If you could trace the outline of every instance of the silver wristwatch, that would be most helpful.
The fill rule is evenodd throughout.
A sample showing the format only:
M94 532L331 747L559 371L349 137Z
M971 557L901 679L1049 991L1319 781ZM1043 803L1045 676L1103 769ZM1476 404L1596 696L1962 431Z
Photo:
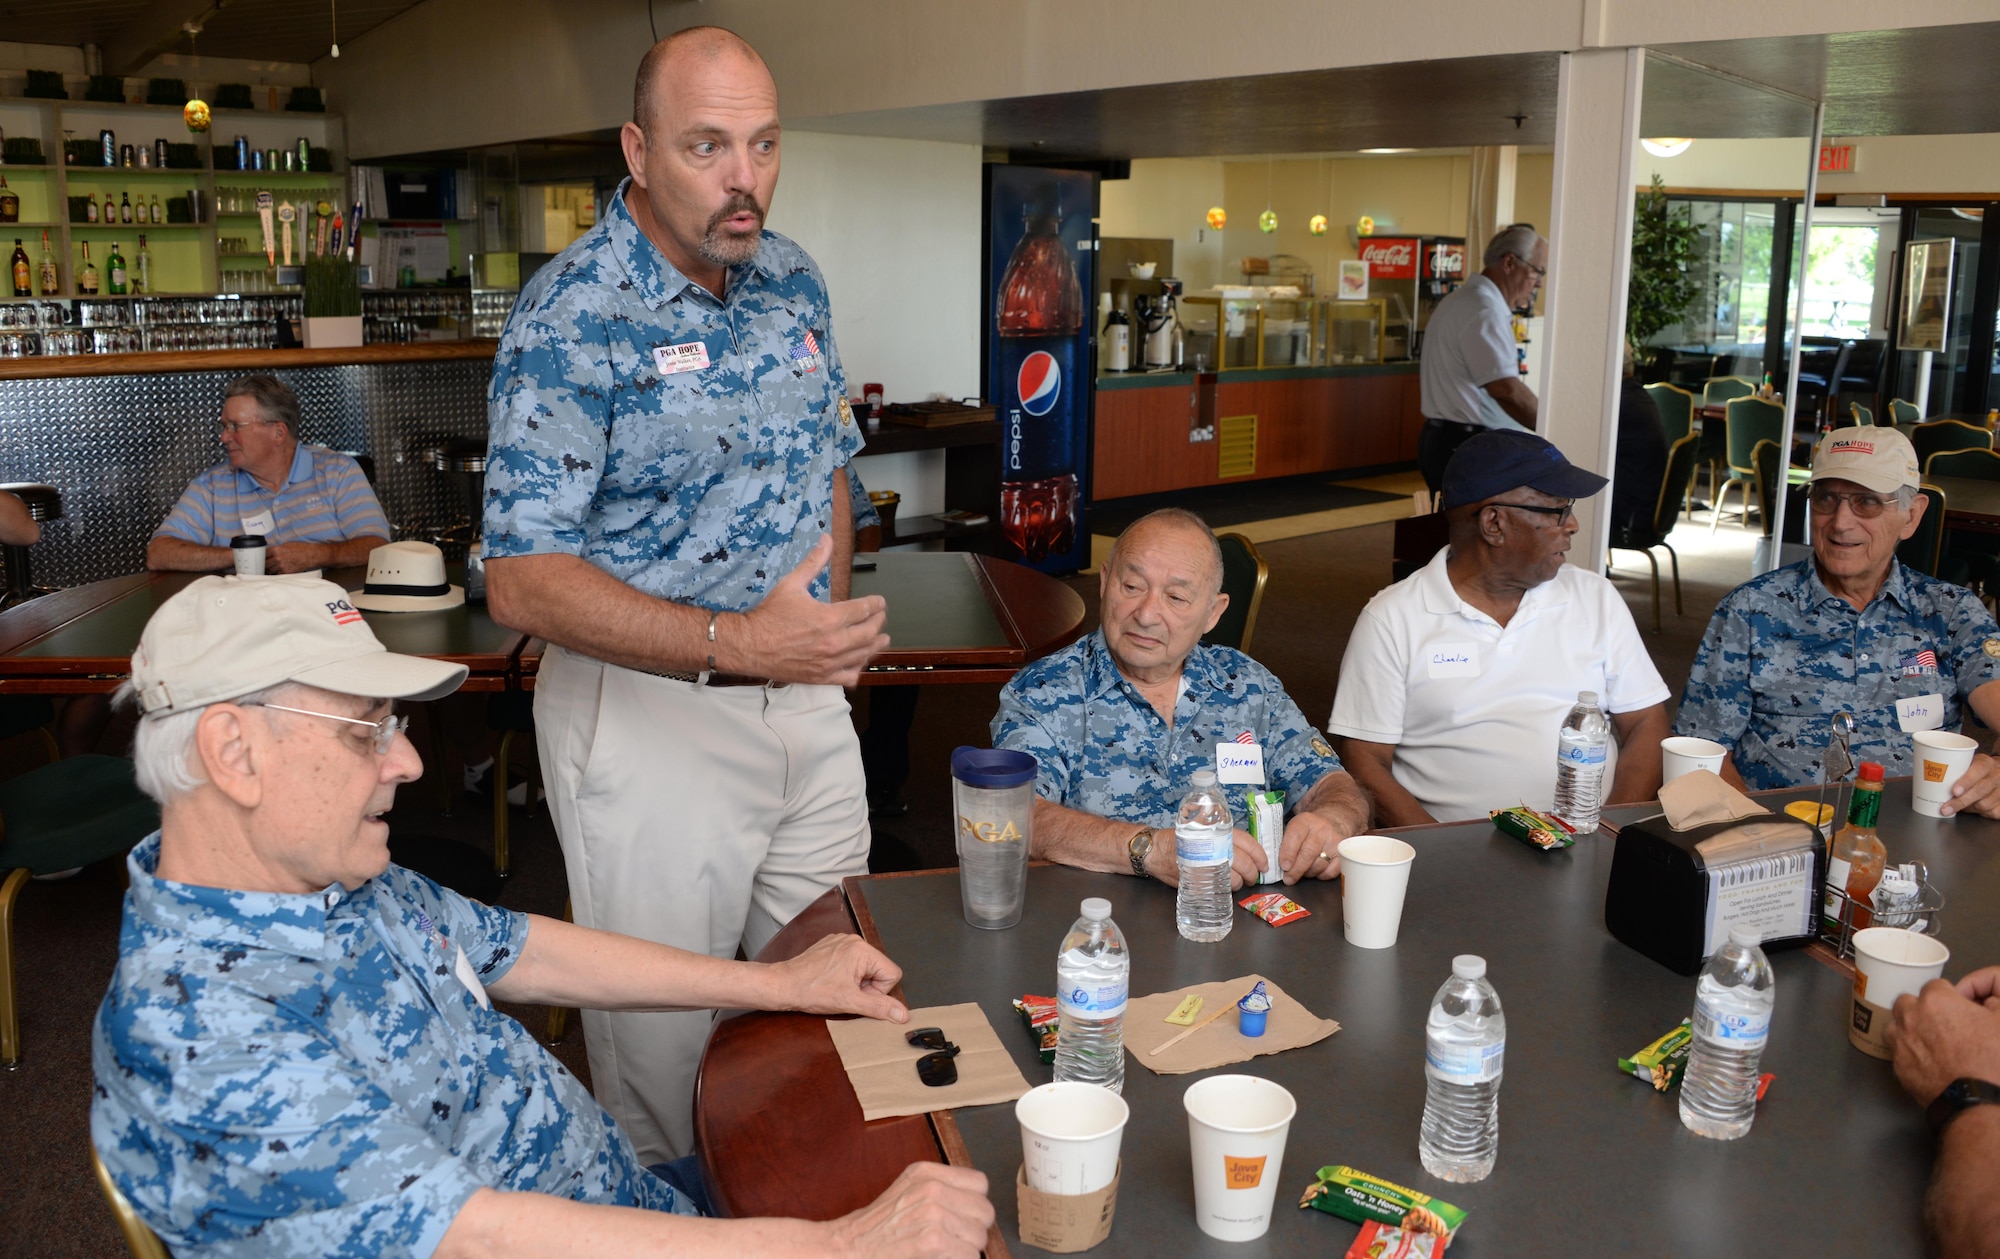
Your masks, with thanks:
M1149 827L1139 829L1128 841L1128 852L1133 874L1141 878L1148 877L1146 863L1154 842L1154 829Z

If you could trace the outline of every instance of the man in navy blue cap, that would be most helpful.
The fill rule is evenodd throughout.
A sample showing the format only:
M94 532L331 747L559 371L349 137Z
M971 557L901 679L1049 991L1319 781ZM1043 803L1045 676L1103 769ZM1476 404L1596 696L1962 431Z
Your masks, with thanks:
M1424 569L1376 594L1361 614L1346 649L1329 729L1345 767L1376 800L1378 821L1386 825L1465 820L1520 803L1547 810L1553 802L1558 730L1580 692L1594 692L1619 746L1609 752L1607 802L1650 799L1661 783L1660 740L1668 734L1667 688L1651 661L1624 600L1602 575L1564 562L1577 527L1572 503L1603 490L1607 478L1571 465L1546 439L1523 432L1497 431L1477 435L1459 447L1445 470L1441 495L1451 541Z

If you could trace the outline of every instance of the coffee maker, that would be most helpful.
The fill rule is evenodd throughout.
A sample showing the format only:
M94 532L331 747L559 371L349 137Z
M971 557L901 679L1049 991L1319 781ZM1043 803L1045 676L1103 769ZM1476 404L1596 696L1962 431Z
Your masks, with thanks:
M1177 313L1177 300L1183 289L1182 283L1176 278L1163 278L1160 282L1162 291L1157 297L1139 296L1135 298L1135 309L1143 339L1143 366L1148 369L1177 368L1182 360L1183 339Z

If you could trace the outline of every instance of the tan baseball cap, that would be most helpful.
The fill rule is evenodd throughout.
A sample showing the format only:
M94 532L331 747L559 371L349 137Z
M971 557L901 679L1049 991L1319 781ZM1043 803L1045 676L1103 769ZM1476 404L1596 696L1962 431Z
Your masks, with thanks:
M387 652L340 586L309 576L265 577L206 576L166 600L149 621L131 660L131 679L146 717L194 709L288 682L366 698L434 700L456 691L469 673L465 665Z
M1921 481L1920 470L1913 447L1905 434L1890 426L1858 426L1832 430L1822 437L1815 452L1811 482L1833 479L1847 480L1879 494L1892 493L1902 487L1918 488Z

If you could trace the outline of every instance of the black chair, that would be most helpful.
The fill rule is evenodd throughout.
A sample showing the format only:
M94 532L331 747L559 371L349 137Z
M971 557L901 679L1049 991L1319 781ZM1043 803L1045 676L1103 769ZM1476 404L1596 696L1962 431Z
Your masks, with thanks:
M1927 470L1933 457L1942 453L1975 450L1990 450L1993 446L1993 433L1977 425L1949 419L1918 423L1908 432L1920 467Z
M51 592L49 588L40 587L33 584L28 547L9 545L0 548L0 556L4 556L7 581L6 589L0 592L0 611ZM37 483L0 483L0 490L14 494L23 500L32 518L40 523L62 518L63 514L61 496L55 487Z
M1223 556L1223 592L1229 596L1229 605L1213 629L1203 636L1204 643L1231 647L1248 652L1269 573L1268 566L1249 539L1242 534L1228 533L1217 537Z
M1653 625L1656 635L1661 630L1660 585L1657 561L1652 548L1664 547L1670 556L1677 617L1683 613L1682 596L1677 554L1667 540L1679 517L1699 455L1699 438L1690 432L1671 445L1652 521L1645 529L1612 528L1609 546L1614 550L1638 551L1647 557L1651 566Z
M1928 504L1918 528L1911 537L1897 544L1896 555L1904 566L1934 577L1940 575L1946 504L1944 492L1935 486L1923 483L1919 491Z
M1926 511L1939 515L1938 527L1944 535L1933 576L1984 592L2000 589L1996 574L2000 574L2000 535L1966 530L1945 531L1943 524L1944 503L1941 498ZM1952 477L2000 482L2000 453L1984 447L1936 453L1922 463L1925 478Z
M1854 394L1864 398L1871 412L1879 409L1885 363L1886 340L1877 338L1856 341L1845 368L1839 379L1836 395Z
M1801 414L1809 410L1823 428L1832 414L1832 401L1838 390L1838 383L1846 369L1854 348L1853 341L1845 341L1831 349L1817 349L1810 353L1801 355L1801 366L1796 399Z

